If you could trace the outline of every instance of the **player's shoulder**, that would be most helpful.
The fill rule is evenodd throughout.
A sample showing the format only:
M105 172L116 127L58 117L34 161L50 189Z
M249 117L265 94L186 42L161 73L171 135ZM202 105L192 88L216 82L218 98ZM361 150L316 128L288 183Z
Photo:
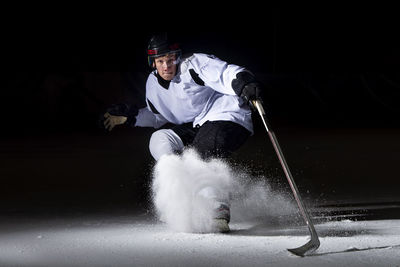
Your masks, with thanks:
M202 62L206 62L210 60L211 59L215 59L216 57L214 55L202 53L192 53L190 54L184 55L182 61L196 61L200 63Z
M146 85L150 85L157 82L156 70L154 70L150 72L147 78Z
M156 71L155 69L150 72L149 73L147 79L148 80L150 80L156 78L157 69Z
M217 58L213 55L202 53L191 53L193 54L184 55L182 58L181 62L181 66L182 70L186 70L189 66L192 68L199 69L208 64L210 60L215 59Z

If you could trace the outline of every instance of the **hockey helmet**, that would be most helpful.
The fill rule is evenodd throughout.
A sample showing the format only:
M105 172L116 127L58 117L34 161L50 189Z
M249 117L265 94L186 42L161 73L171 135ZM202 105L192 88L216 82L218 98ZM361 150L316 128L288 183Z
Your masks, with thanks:
M158 34L153 36L150 40L148 46L147 54L148 56L148 63L151 68L152 66L155 58L169 54L176 54L176 58L178 61L181 55L181 50L178 43L174 42L171 42L168 38L167 33L161 33L163 34Z

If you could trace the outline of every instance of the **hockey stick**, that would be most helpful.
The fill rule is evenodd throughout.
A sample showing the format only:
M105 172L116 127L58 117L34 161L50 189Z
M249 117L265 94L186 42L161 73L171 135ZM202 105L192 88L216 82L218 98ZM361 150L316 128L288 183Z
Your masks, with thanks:
M311 235L311 239L307 243L300 247L287 250L298 256L304 256L310 254L316 250L320 246L320 242L317 233L311 220L309 214L304 205L302 200L301 200L299 192L288 166L278 142L276 137L274 133L271 129L268 123L265 112L261 103L259 100L251 101L258 111L275 150L285 174L293 193L301 213L307 225Z

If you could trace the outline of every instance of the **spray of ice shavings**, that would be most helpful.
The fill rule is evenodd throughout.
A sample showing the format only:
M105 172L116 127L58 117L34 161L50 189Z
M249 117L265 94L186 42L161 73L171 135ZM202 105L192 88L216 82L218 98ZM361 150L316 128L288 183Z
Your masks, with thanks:
M188 232L212 232L212 221L214 217L215 205L215 201L204 197L198 194L199 190L212 186L218 193L218 199L228 199L233 176L228 165L219 160L214 159L210 161L203 161L194 150L187 150L181 155L166 155L161 157L154 168L152 187L153 203L160 220L166 222L169 227L177 231Z
M154 168L152 186L152 197L155 210L160 220L176 231L185 232L212 232L212 221L214 217L215 201L198 195L199 191L207 187L215 188L218 195L218 199L229 200L231 207L231 216L233 221L251 221L284 215L293 212L293 207L284 195L272 191L264 179L256 181L244 172L234 171L226 162L216 159L205 161L200 158L195 151L188 149L181 155L166 155L161 157Z
M236 171L235 174L233 187L231 195L231 207L232 221L237 222L278 222L282 220L287 220L288 218L292 218L298 214L298 210L293 201L287 194L271 187L267 178L263 176L257 177L252 176L245 172L240 172Z

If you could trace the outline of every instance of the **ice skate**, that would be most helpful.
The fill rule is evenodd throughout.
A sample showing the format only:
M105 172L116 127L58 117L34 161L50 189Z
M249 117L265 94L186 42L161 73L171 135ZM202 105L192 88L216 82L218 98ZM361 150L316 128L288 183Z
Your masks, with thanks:
M231 230L230 229L228 222L224 219L214 219L213 222L213 228L214 232L223 233L227 233Z
M226 233L230 231L229 223L230 221L230 210L229 206L225 204L221 204L215 211L216 212L216 216L213 220L213 228L215 232L224 233Z

